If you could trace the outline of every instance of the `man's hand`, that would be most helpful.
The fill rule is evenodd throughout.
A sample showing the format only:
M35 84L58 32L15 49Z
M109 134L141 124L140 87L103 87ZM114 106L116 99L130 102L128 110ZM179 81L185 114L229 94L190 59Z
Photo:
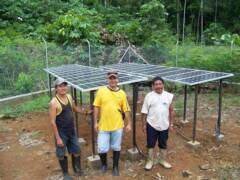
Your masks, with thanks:
M81 106L79 105L77 106L75 106L75 110L77 113L81 113L83 110Z
M131 124L129 122L125 128L125 130L127 133L131 131L132 129Z
M98 123L95 123L94 126L95 132L98 133L99 131L99 127Z
M61 138L57 138L57 146L60 147L64 147L64 144Z
M174 127L172 123L169 128L171 132L172 131L174 130Z

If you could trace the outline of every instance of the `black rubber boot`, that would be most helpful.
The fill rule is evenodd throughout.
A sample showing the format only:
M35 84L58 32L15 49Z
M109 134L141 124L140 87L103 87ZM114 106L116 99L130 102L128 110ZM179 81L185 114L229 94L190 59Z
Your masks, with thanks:
M112 175L115 176L119 176L119 165L120 151L113 151L113 166Z
M107 171L107 153L99 153L100 158L101 162L101 170L102 174L105 174Z
M76 156L76 158L73 154L72 157L72 164L73 170L76 176L84 176L84 174L82 170L81 169L81 160L80 156Z
M68 171L68 161L66 156L65 155L63 160L59 160L59 163L61 167L63 174L64 180L71 180L73 179L69 176Z

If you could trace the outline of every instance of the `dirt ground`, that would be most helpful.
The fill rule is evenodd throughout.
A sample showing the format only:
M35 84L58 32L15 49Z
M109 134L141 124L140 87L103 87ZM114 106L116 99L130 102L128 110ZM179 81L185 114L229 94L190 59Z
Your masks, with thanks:
M108 158L109 164L109 171L106 176L101 176L98 170L89 169L87 166L87 157L91 155L91 127L88 120L83 116L79 121L79 126L80 136L86 140L87 144L82 149L82 164L87 176L80 179L200 179L240 179L240 107L234 107L223 110L222 127L222 133L225 135L223 141L217 142L213 136L216 120L216 105L212 104L205 108L200 105L197 127L197 139L201 144L200 148L194 149L187 145L187 140L177 133L176 129L170 133L168 145L168 159L174 167L170 170L166 170L156 163L152 171L147 172L143 169L145 160L143 156L139 161L131 162L126 158L127 149L132 147L131 133L124 135L122 151L120 164L121 174L120 178L112 178L111 173L112 156L110 152ZM0 121L0 180L41 180L45 179L54 180L61 179L61 172L55 154L53 135L47 117L47 112L33 112L17 118ZM147 138L141 130L141 124L139 120L137 122L137 144L142 151L146 153L145 143ZM186 137L191 137L192 129L192 113L189 109L188 114L190 123L182 128L181 131ZM23 135L28 133L32 134L32 138L37 141L25 145L19 141ZM175 120L176 124L182 119L178 116ZM70 172L73 175L71 167L69 162ZM158 150L156 147L156 155Z

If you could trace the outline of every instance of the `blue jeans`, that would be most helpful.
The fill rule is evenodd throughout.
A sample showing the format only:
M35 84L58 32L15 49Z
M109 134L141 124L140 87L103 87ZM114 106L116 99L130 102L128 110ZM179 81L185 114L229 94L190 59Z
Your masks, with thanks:
M123 132L123 128L121 128L114 131L99 131L98 136L98 140L97 138L98 144L98 153L107 153L109 150L110 146L113 151L120 151L121 149L121 145Z
M68 152L71 154L80 154L80 144L79 144L77 136L75 132L71 133L66 133L60 130L59 129L59 134L64 144L64 145L65 146L61 147L56 146L56 153L57 157L61 158L62 157L65 155L65 151L67 147Z

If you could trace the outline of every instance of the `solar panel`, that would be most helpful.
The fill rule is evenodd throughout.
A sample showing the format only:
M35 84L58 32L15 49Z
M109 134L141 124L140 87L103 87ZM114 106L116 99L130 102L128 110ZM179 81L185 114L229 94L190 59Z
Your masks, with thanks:
M194 85L212 81L222 79L233 76L233 74L229 73L218 72L203 70L201 70L186 68L170 67L153 65L149 64L148 64L126 63L117 63L119 64L115 64L103 66L104 69L113 69L117 70L121 72L126 72L145 77L152 78L156 76L160 76L164 79L168 81L174 82L187 85Z
M45 71L53 76L58 78L60 77L64 79L68 82L68 84L77 89L83 92L89 91L96 90L100 87L108 85L107 84L107 78L106 73L107 75L107 70L92 67L75 64L71 64L67 65L63 65L61 66L44 69ZM145 77L144 77L132 74L125 73L123 72L119 72L119 85L128 84L136 82L144 81L149 80Z

